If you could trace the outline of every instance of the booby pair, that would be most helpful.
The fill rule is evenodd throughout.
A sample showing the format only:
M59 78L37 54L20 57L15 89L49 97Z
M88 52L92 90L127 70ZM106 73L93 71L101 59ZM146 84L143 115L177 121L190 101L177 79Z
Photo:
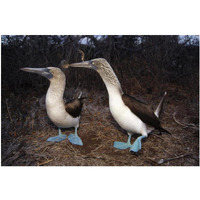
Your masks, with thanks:
M50 81L50 85L47 92L45 102L46 106L47 114L50 119L58 128L59 135L57 136L48 138L47 141L56 142L63 141L66 137L67 136L61 133L61 128L67 128L74 127L75 129L75 133L68 136L69 141L73 144L79 145L83 146L83 143L81 139L77 134L77 130L79 126L80 115L82 108L82 94L80 94L78 98L68 103L64 103L63 96L65 88L66 82L66 77L65 75L60 68L54 67L49 67L45 68L21 68L20 70L27 72L35 73L40 75L46 78Z
M123 92L119 81L117 77L109 63L105 59L101 58L97 58L92 60L79 63L73 63L66 67L82 67L96 70L99 74L103 80L106 86L108 92L109 98L109 105L111 114L120 126L127 131L128 135L128 142L117 142L119 141L114 142L114 147L118 149L125 149L130 148L130 151L137 152L141 149L141 140L147 136L151 132L155 129L157 129L161 132L162 131L169 132L163 128L158 118L161 110L164 99L166 95L166 92L154 113L151 107L141 102L133 97L128 95ZM131 137L134 133L143 135L138 137L135 142L131 145Z

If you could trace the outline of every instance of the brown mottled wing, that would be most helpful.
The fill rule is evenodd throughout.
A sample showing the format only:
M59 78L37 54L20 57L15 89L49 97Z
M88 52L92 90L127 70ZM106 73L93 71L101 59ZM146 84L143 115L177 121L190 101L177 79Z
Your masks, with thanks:
M68 113L73 117L75 118L79 116L80 116L82 108L83 102L82 104L82 100L78 99L76 99L71 102L65 104L65 108Z
M126 106L129 107L130 110L145 123L149 125L154 127L155 128L159 128L160 126L160 122L159 120L154 113L152 109L149 105L147 105L142 102L141 102L133 97L123 93L122 98Z

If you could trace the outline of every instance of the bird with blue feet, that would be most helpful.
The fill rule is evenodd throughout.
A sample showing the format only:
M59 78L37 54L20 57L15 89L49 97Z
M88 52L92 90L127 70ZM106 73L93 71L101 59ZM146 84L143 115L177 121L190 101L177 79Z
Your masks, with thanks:
M142 147L141 143L142 139L147 137L149 133L156 129L160 131L165 132L170 134L170 132L164 129L159 119L159 117L162 107L164 99L167 93L165 92L158 106L154 112L151 107L151 106L144 103L129 95L125 94L122 90L121 85L117 77L109 63L103 58L97 58L92 60L83 62L70 64L66 66L66 68L71 67L75 67L88 68L97 71L103 80L107 89L109 97L109 106L111 114L120 126L127 131L128 137L128 142L120 142L118 141L114 142L114 147L118 149L125 149L129 148L131 152L138 152ZM137 138L133 144L131 144L131 137L134 133L142 135Z
M61 133L61 128L69 128L74 127L75 129L75 133L70 134L68 137L69 141L73 144L82 146L84 144L83 143L81 139L77 134L77 130L79 126L80 116L82 108L83 102L82 102L85 97L82 97L82 92L79 96L79 97L67 103L66 104L63 98L66 82L66 77L62 70L60 68L54 67L49 67L45 68L23 68L19 69L22 70L26 72L35 73L40 75L46 78L50 81L50 85L47 92L45 102L47 114L50 119L58 128L58 135L53 137L48 138L47 141L52 142L59 142L65 140L66 137L67 136Z

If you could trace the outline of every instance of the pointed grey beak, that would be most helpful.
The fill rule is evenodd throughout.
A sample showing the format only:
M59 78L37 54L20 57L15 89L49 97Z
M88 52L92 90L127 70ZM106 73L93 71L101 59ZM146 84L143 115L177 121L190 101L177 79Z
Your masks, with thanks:
M75 63L69 64L69 67L76 67L87 68L92 69L95 67L93 66L91 61L83 61L85 62Z
M20 68L20 70L27 72L34 73L38 74L44 77L49 79L53 78L53 75L51 74L49 69L47 68Z

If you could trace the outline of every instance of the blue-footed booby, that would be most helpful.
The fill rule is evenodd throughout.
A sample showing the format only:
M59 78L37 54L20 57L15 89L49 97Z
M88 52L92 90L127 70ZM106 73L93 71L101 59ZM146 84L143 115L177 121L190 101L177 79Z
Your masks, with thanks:
M59 135L57 136L48 138L47 141L56 142L63 141L66 137L67 136L61 133L61 128L67 128L74 127L75 129L75 134L71 134L67 137L72 144L81 145L82 147L83 143L77 133L77 130L79 126L80 115L82 108L82 97L82 93L80 94L78 98L68 103L64 103L63 96L64 92L66 83L66 77L65 75L60 68L54 67L48 67L46 68L21 68L20 70L27 72L35 73L47 78L50 82L50 85L47 92L45 102L46 106L47 114L50 119L58 128Z
M123 92L119 81L117 77L109 63L105 59L101 58L97 58L90 61L86 61L78 63L68 64L70 65L66 67L83 67L96 70L99 74L103 80L107 89L109 97L109 106L111 114L120 126L127 131L128 135L128 142L117 142L119 141L114 142L114 147L118 149L125 149L130 148L130 151L134 152L138 152L141 148L141 140L147 136L151 132L155 129L157 129L161 132L162 131L169 133L168 131L163 128L158 118L161 110L164 99L167 93L165 92L163 97L157 108L154 113L150 106L143 103L133 97L128 95ZM143 135L138 137L132 145L131 142L131 137L134 133Z

